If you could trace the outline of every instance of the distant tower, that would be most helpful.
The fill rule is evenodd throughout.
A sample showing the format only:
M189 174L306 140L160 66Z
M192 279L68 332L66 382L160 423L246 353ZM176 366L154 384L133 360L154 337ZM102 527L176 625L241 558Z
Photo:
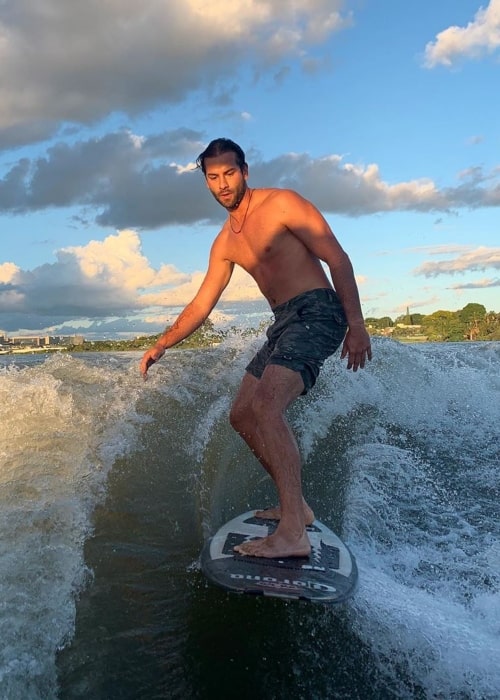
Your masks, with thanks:
M409 306L406 307L406 312L405 325L413 325L409 310Z

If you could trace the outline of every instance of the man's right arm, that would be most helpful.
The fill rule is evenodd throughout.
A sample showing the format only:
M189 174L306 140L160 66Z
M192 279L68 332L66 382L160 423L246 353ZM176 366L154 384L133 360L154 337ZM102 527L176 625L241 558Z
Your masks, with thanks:
M146 378L149 367L160 359L164 355L165 350L177 344L189 336L203 324L215 306L231 277L234 266L231 262L219 256L217 240L211 252L208 270L202 283L195 297L184 309L173 324L165 331L151 348L145 352L140 364L141 375Z

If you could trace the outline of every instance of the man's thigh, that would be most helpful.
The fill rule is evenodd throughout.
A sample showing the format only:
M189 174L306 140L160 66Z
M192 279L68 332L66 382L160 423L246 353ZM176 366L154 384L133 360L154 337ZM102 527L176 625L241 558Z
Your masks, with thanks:
M255 389L254 398L281 411L285 410L297 397L301 395L304 389L304 382L300 373L280 364L268 364L265 369Z
M233 411L237 412L249 410L256 399L277 410L282 411L303 392L304 384L300 373L281 365L270 364L265 368L260 380L247 371L244 376L237 394L233 402Z

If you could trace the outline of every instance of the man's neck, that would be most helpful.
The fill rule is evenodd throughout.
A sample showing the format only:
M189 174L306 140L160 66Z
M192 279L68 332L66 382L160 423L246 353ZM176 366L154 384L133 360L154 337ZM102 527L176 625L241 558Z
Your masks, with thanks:
M236 207L229 211L229 221L230 227L233 233L237 234L241 233L245 225L246 220L250 205L253 193L253 189L246 188L242 197ZM233 212L240 211L240 206L242 212L239 216L235 216Z

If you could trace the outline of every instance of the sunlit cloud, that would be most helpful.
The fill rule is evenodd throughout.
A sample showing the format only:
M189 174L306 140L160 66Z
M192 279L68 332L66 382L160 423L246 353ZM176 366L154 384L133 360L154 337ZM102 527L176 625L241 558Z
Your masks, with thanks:
M472 282L453 285L449 288L454 290L469 289L484 289L489 288L496 287L500 286L500 278L484 278L486 279L477 280Z
M440 64L449 67L460 58L469 59L477 59L497 52L500 47L500 0L490 0L488 7L480 7L473 20L464 27L451 26L439 33L434 41L428 43L425 49L425 56L424 63L426 67L432 68Z
M172 315L172 309L179 310L192 300L200 286L205 273L201 271L185 273L168 264L154 269L142 252L140 235L135 231L123 230L100 241L94 240L83 246L66 247L56 252L56 262L42 265L31 270L22 270L12 262L0 264L0 308L2 329L9 330L19 327L42 328L71 322L73 326L78 318L81 323L110 323L114 317L123 318L124 327L153 327L152 317L167 319ZM221 303L261 300L262 295L253 279L242 268L236 267L230 282L221 298Z
M435 262L426 262L414 270L414 275L422 275L426 277L433 277L444 274L453 274L458 273L482 271L489 268L500 269L500 248L482 246L464 253L463 253L452 259Z
M408 248L405 252L413 254L423 254L433 256L450 255L458 253L461 254L466 252L472 249L472 246L459 244L433 244L435 245L420 246Z
M15 0L15 11L0 14L0 63L2 70L0 89L0 145L26 143L42 139L54 133L61 123L88 124L116 112L136 115L164 104L177 104L194 90L211 92L233 78L241 64L250 58L256 67L278 66L286 58L307 59L309 48L324 42L328 37L350 25L350 15L342 13L343 0L296 0L292 3L269 0L234 0L230 2L198 0L125 0L104 3L98 0L76 3L65 0Z
M202 175L194 166L195 159L206 145L201 133L186 129L178 129L144 137L125 131L109 133L99 138L67 144L59 141L47 149L45 156L31 159L23 158L10 165L0 181L0 213L24 214L52 208L80 207L87 218L93 210L96 224L115 228L152 229L176 224L221 223L224 212L207 193ZM250 182L253 186L290 188L299 191L323 211L356 217L385 212L407 211L422 212L449 212L459 208L500 207L500 171L495 168L487 173L480 167L469 168L459 173L456 182L446 187L440 187L429 178L392 183L385 181L377 165L348 163L339 154L315 158L306 153L288 153L265 162L253 152L250 164Z
M422 309L435 308L439 301L439 297L435 294L428 297L412 299L413 298L408 298L403 302L396 306L393 310L398 314L406 313L407 309L414 313L424 313Z

